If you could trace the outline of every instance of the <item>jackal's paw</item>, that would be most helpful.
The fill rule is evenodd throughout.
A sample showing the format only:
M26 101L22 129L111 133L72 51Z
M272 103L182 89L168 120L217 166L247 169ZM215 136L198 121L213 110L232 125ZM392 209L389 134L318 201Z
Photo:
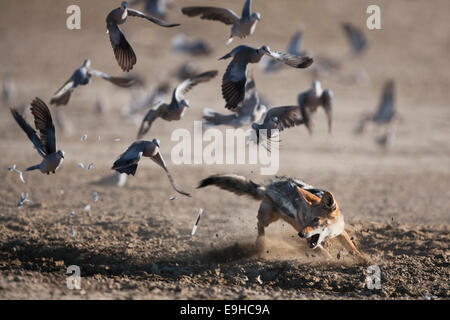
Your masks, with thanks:
M372 260L364 255L359 255L357 256L358 262L358 263L364 266L368 266L374 264Z

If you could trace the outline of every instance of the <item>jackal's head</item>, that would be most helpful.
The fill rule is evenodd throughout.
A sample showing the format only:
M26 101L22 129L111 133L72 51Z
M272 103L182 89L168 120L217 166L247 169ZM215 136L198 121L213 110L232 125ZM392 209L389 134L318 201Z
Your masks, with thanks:
M332 238L340 234L344 231L344 220L334 196L329 192L325 192L319 203L311 204L309 207L309 213L307 218L306 225L299 233L300 238L310 239L309 244L312 249L316 248L318 246L328 237Z

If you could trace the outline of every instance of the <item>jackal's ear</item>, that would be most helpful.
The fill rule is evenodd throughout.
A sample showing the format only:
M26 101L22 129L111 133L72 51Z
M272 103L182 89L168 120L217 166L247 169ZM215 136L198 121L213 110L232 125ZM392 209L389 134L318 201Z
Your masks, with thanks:
M327 190L323 195L321 199L321 204L323 207L324 208L329 211L334 211L336 208L336 204L334 196L329 192Z

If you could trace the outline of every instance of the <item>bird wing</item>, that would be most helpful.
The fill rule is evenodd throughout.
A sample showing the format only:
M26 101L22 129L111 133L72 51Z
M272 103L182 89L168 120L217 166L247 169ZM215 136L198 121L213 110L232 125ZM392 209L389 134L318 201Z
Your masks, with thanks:
M31 113L33 114L36 128L39 131L41 144L45 150L47 155L56 152L56 139L55 128L52 119L51 114L46 104L39 98L35 98L31 104Z
M138 17L146 19L160 26L165 27L173 27L181 25L179 24L170 24L166 22L151 16L145 14L137 10L131 9L128 8L127 11L129 16Z
M248 17L251 15L251 0L246 0L246 1L243 8L241 16L243 17L241 18Z
M125 173L134 175L136 171L138 163L141 158L144 148L144 142L135 142L129 146L125 152L120 155L118 159L114 163L112 169L117 171L120 173Z
M114 84L120 87L130 87L135 84L136 80L137 79L132 78L118 77L114 77L100 71L96 70L90 70L88 71L89 75L94 75L102 78L105 80L109 81Z
M209 7L193 6L195 7L186 7L182 8L182 13L190 17L199 16L200 14L200 18L210 20L219 21L227 25L232 25L238 23L240 19L233 11L225 8Z
M72 75L57 91L56 91L50 101L50 104L62 105L66 105L68 102L70 98L71 94L75 88L77 84L75 82Z
M108 32L110 39L111 44L117 61L122 70L126 72L130 71L136 63L137 59L133 49L126 39L122 32L116 23L109 19L108 18L107 23Z
M307 97L307 92L303 93L298 94L298 100L299 110L300 110L303 122L307 128L310 134L312 133L312 129L311 114L310 109L306 107L305 100Z
M190 197L191 195L188 193L179 188L177 184L175 182L172 176L167 168L164 160L162 157L161 153L158 151L156 155L152 156L151 159L162 168L166 173L171 184L175 191L186 196Z
M238 55L236 55L228 66L222 80L222 95L226 102L225 108L232 110L236 109L242 102L245 97L245 88L247 76L247 67L248 61L247 59L243 59Z
M151 108L147 113L142 122L137 135L137 139L140 140L150 129L152 124L156 119L160 117L162 113L166 112L168 108L168 104L160 104L155 107Z
M332 130L332 101L333 95L331 91L329 90L325 90L322 94L321 99L322 101L322 105L325 111L327 118L328 124L328 128L330 134Z
M188 93L193 87L200 83L205 82L206 82L217 76L218 72L218 71L214 70L212 71L208 71L195 76L184 81L175 88L173 92L172 102L179 101L183 100L184 99L184 95Z
M264 121L262 127L264 129L276 129L282 131L287 128L303 124L304 123L298 106L283 106L281 107L275 107L270 109L267 113Z
M292 55L298 55L300 51L302 37L302 33L301 31L297 31L290 41L288 47L287 52Z
M343 28L347 37L350 42L352 49L354 53L359 54L363 52L367 47L367 42L366 38L364 34L361 30L354 26L348 23L344 23Z
M289 66L296 68L306 68L312 65L313 61L313 59L307 56L300 56L282 52L276 51L266 50L265 53L267 55Z
M378 109L376 113L372 119L376 122L387 122L391 120L394 114L394 81L388 81L385 85L383 89L382 99Z
M45 149L42 145L40 139L37 134L35 130L31 127L19 113L17 110L11 108L10 110L14 118L19 125L24 131L35 147L39 154L43 157L45 157L46 153Z

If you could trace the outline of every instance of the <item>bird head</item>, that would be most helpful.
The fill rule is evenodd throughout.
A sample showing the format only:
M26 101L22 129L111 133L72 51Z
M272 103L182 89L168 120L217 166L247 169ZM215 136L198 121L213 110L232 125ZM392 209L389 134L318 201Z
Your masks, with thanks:
M160 140L155 138L155 139L152 140L153 143L158 147L160 147Z
M88 68L90 68L91 64L91 63L90 59L85 59L83 63L83 67Z
M187 100L183 99L178 103L183 107L190 107L189 102Z
M268 111L268 107L262 104L259 104L256 109L261 115L262 116Z
M252 140L253 140L256 135L256 142L258 145L259 141L259 131L260 125L256 123L252 123L252 125L251 126L254 132L255 133L251 132L249 137L251 141Z
M261 16L260 13L256 13L258 12L254 13L251 15L252 19L259 21L261 20Z
M266 53L270 53L270 48L268 46L264 45L258 50L260 50Z
M315 80L314 82L313 80L312 86L313 90L318 94L319 94L323 91L322 90L321 82L317 80Z
M57 154L61 156L61 158L65 159L64 158L65 152L63 150L59 150L58 149Z
M127 9L128 7L128 2L127 1L123 1L121 4L121 8L123 9Z

